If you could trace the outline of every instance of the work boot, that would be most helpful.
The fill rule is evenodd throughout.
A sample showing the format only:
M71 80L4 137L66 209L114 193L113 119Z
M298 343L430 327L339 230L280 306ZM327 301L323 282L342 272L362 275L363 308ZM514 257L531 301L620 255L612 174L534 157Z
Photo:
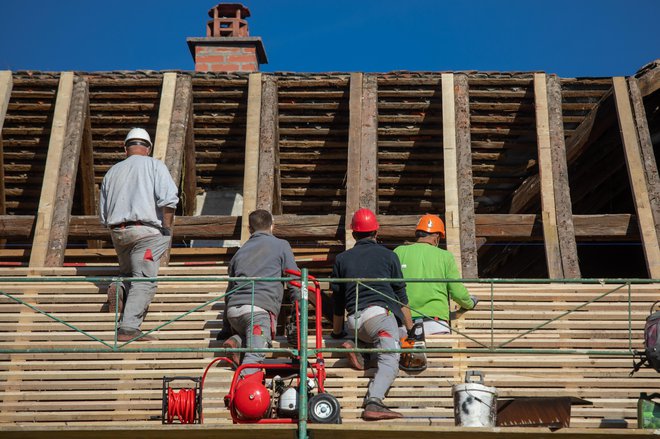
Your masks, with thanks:
M352 352L347 352L346 354L350 367L356 370L364 370L365 366L363 357L360 353ZM355 344L351 341L346 339L341 345L342 348L347 349L355 349Z
M376 398L369 398L366 402L364 409L361 415L362 419L366 421L373 421L382 420L403 418L403 414L391 410L384 405L380 399Z
M232 336L226 340L222 343L222 347L228 349L236 349L242 347L238 339L237 341L237 336ZM229 357L235 364L237 367L240 363L240 352L234 352L232 353L226 353Z
M154 341L158 339L155 336L142 333L140 330L130 330L119 328L117 332L117 340L123 342L130 341L138 337L135 341Z
M113 282L108 286L107 293L108 312L113 314L117 311L114 310L118 307L117 312L120 316L123 311L124 301L124 290L122 286L120 286L118 298L117 295L117 283Z

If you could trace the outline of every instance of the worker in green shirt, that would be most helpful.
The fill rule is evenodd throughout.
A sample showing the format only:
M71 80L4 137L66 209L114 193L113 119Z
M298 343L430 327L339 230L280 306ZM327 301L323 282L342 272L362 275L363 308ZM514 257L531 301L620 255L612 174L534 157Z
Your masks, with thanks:
M445 226L441 219L435 215L427 214L422 216L416 228L416 243L399 246L394 251L401 263L404 278L411 279L459 279L460 275L453 255L449 252L438 247L440 240L445 238ZM449 297L466 310L474 309L478 301L476 297L469 294L465 286L458 282L407 282L407 291L409 304L413 320L424 319L424 333L428 335L450 333L449 321L450 315Z

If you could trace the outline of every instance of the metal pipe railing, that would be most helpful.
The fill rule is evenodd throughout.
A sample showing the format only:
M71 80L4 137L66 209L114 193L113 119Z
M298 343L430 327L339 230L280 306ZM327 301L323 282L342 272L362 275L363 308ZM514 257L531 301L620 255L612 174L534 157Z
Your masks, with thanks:
M384 294L369 286L369 282L459 282L471 284L488 284L490 295L490 345L485 344L462 331L452 329L456 334L478 344L481 348L426 348L419 351L429 353L465 353L565 355L630 356L633 351L632 330L632 285L639 285L660 283L660 279L414 279L358 278L343 279L333 278L318 278L319 282L342 283L357 283L356 296L362 287L378 294ZM111 344L40 308L4 291L0 291L0 295L20 304L101 344L104 348L37 348L9 349L0 347L0 353L11 354L46 353L85 353L118 352L145 353L197 352L233 353L260 352L271 354L287 354L300 357L300 374L298 434L299 439L307 439L307 405L308 401L306 373L310 356L316 356L319 352L338 353L354 352L361 353L396 352L403 353L405 349L357 348L357 329L354 334L356 345L354 349L315 347L308 347L308 295L309 275L307 269L303 269L301 274L300 315L300 349L284 348L253 348L251 339L246 348L140 348L128 347L134 340L121 344L117 343L118 310L116 306L114 324L114 343ZM627 286L628 345L626 350L509 348L504 347L519 339L620 290ZM495 286L503 284L571 284L594 285L619 285L600 295L539 324L495 346ZM175 282L235 282L235 287L149 330L146 334L155 332L182 319L190 314L228 297L246 285L251 284L251 305L254 309L255 282L286 282L293 279L287 277L275 278L238 278L218 276L171 277L139 278L105 277L0 277L0 286L4 283L55 283L72 282L115 283L118 296L120 290L119 286L125 282L155 282L159 281ZM250 320L253 325L253 312Z

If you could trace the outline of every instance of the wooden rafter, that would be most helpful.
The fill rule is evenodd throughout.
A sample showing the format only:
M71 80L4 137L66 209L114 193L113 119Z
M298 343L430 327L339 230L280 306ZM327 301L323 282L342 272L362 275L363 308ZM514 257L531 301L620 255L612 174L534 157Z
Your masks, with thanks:
M272 75L263 75L262 80L262 91L259 144L259 159L256 208L270 211L274 214L281 214L281 188L279 168L278 99L278 89L277 78Z
M611 89L599 101L591 110L573 133L566 141L566 158L568 169L579 159L591 144L600 138L603 133L616 121ZM512 196L509 214L535 212L540 206L540 175L536 173L526 178L515 191Z
M88 87L86 81L80 80L74 85L74 72L63 72L60 77L43 182L30 260L30 268L60 266L63 262L68 236L69 222L75 187L75 178L81 149L88 103Z
M613 77L614 94L620 129L632 193L640 229L647 266L650 277L656 279L660 279L660 247L653 216L648 184L641 153L637 129L635 123L626 79L622 77Z
M573 220L571 200L571 196L566 158L566 151L563 125L562 102L562 92L559 78L555 75L546 76L547 87L550 146L555 212L563 277L575 279L581 277L578 259Z
M442 128L443 138L443 152L445 199L445 221L447 250L453 254L460 272L462 269L462 265L460 233L460 215L459 202L456 139L456 119L454 87L454 75L450 73L443 73L441 78L442 96L442 108L443 124Z
M349 102L349 129L347 174L346 183L345 244L347 249L353 247L354 241L350 227L350 222L353 214L360 208L368 208L377 214L378 208L377 181L378 183L377 132L378 125L377 116L377 84L375 76L352 72L350 81Z
M2 130L13 86L12 74L11 71L0 71L0 215L6 214L6 203L4 169L4 150L2 136Z
M188 137L187 131L190 126L189 119L191 115L192 101L192 80L190 76L184 75L177 77L175 76L174 98L172 102L170 114L159 112L159 122L158 126L169 130L168 136L163 136L167 141L163 160L168 169L173 180L179 189L181 186L181 181L184 157L184 151ZM169 95L171 79L166 72L167 85L164 80L163 93ZM169 249L161 258L160 266L167 266L169 259ZM161 117L168 120L160 121ZM156 138L160 137L157 130ZM163 97L161 101L167 98Z
M262 73L253 73L249 75L248 86L247 118L244 169L242 222L241 231L241 243L244 243L250 237L248 217L249 213L256 209L256 203L259 157L260 120L261 112L262 88Z
M643 100L637 80L631 77L628 82L632 107L639 143L641 156L647 183L651 210L655 226L656 234L660 237L660 179L658 171L657 160L655 156ZM660 76L657 81L660 82ZM656 70L659 70L656 66Z
M455 122L456 138L457 177L458 201L460 220L460 235L462 275L465 278L478 278L477 247L475 225L475 214L472 169L472 159L470 126L469 89L467 75L463 74L455 74L454 78L455 108L456 124Z

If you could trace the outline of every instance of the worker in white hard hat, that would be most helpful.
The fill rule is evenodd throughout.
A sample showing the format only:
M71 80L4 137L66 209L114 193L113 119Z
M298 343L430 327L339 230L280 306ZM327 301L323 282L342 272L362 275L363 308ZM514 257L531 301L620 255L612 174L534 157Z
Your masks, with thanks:
M149 156L153 145L148 132L142 128L132 128L124 140L126 159L112 166L105 176L101 186L99 212L101 222L110 228L112 241L118 257L121 277L157 277L160 259L170 246L171 232L175 210L179 200L176 186L165 164ZM140 328L156 290L156 282L144 282L125 283L117 293L115 282L108 287L108 312L118 312L121 316L118 327L117 339L121 341L140 340L154 340L154 336L143 334Z

